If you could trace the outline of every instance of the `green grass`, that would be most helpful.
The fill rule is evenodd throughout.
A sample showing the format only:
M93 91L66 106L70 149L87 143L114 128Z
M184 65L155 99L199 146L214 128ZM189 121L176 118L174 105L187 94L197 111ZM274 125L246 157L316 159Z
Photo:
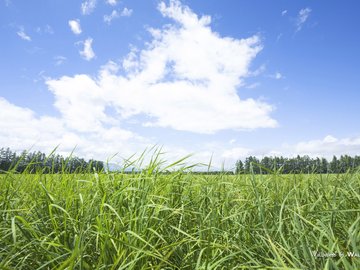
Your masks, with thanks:
M41 174L19 174L11 173L0 175L0 269L217 269L360 269L360 257L348 257L347 252L360 253L360 174L326 175L241 175L237 176L221 175L195 175L184 173L180 170L169 174L160 174L150 167L145 172L136 174ZM336 257L314 257L312 251L323 253L335 253ZM341 251L345 256L337 256Z

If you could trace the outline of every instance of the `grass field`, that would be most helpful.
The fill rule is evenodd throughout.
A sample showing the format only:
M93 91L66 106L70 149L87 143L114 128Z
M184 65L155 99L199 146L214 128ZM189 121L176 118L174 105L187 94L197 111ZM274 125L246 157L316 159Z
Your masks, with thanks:
M158 174L151 170L147 170L142 173L132 174L98 174L94 173L80 174L17 174L11 173L0 175L0 269L218 269L360 269L360 174L326 175L241 175L237 176L223 175L193 175L178 171L170 174Z

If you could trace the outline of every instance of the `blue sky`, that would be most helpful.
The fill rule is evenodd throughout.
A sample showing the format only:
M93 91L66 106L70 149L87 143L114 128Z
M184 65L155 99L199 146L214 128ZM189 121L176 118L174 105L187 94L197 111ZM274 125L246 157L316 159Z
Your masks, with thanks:
M192 161L207 162L213 154L214 166L232 167L236 159L251 155L259 156L280 154L290 156L301 154L327 157L344 154L360 154L359 104L360 94L360 47L358 1L292 1L238 1L234 0L222 1L133 0L33 1L1 0L0 5L0 31L2 38L0 45L0 145L17 150L33 148L48 152L59 144L59 152L66 154L76 146L76 153L87 158L105 159L116 153L124 157L137 153L154 144L163 146L170 160L193 152Z

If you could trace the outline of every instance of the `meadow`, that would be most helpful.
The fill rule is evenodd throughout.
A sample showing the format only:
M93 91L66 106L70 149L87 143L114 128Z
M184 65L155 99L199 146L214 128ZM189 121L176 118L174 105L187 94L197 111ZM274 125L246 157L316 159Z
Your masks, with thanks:
M0 175L0 269L219 269L360 269L360 173L337 174L303 174L283 175L275 172L267 175L246 174L242 175L209 175L193 174L180 169L164 174L151 167L136 173L105 173L49 174L41 173L31 174L10 172Z

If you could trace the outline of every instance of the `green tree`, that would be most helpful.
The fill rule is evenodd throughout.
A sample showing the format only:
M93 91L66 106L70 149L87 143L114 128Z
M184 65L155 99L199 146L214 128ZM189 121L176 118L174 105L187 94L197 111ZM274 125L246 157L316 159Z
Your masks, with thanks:
M244 172L244 165L242 161L241 160L237 160L239 161L236 161L235 169L235 173L238 174L243 174Z

